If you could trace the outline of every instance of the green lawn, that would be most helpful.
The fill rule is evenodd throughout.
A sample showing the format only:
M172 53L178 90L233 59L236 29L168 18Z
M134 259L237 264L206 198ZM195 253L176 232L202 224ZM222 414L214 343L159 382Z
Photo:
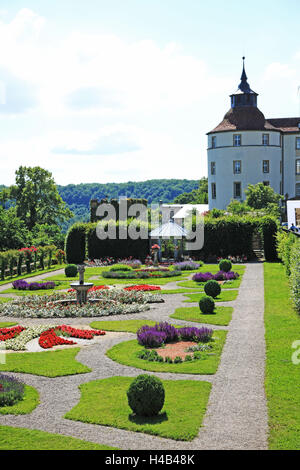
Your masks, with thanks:
M105 321L107 320L101 321L96 321L91 323L90 326L92 328L104 330L108 331L125 332L136 333L139 328L145 325L154 326L157 322L145 319L140 319L136 320Z
M215 342L212 342L213 348L209 353L205 352L202 353L202 359L189 362L185 362L174 364L156 362L152 362L138 358L138 353L145 348L138 344L137 340L133 340L122 342L112 347L106 354L111 359L119 363L144 370L156 372L184 373L189 374L215 374L218 367L223 346L225 342L227 331L219 330L214 333Z
M238 292L238 290L230 290L224 291L222 290L220 295L214 299L216 303L217 302L220 302L233 301L237 298ZM199 302L202 297L206 295L206 294L199 293L195 293L193 294L183 294L186 295L184 296L189 298L190 299L183 302Z
M53 434L41 431L21 428L16 428L8 426L0 426L0 450L117 450L116 448L100 445L85 441L57 434Z
M23 400L20 401L15 404L16 405L0 407L0 414L8 415L12 415L27 414L32 412L36 408L39 403L39 395L36 389L30 386L25 385L25 392ZM0 446L1 449L1 443Z
M50 377L56 377L90 372L92 370L75 360L75 358L80 349L78 348L72 348L68 350L61 350L40 352L12 353L6 354L6 364L0 364L0 371L7 371L25 373Z
M133 414L128 404L126 392L133 378L125 377L114 377L106 379L94 381L80 386L81 394L80 402L70 411L66 414L64 418L91 423L155 435L176 440L190 441L197 435L205 413L211 387L211 383L200 381L175 381L163 380L165 391L165 404L160 414L156 417L138 417Z
M18 324L19 323L13 322L0 322L0 328L6 328L14 326Z
M265 285L265 321L267 354L265 383L268 406L270 432L269 437L269 448L276 450L300 450L300 392L299 383L300 365L293 364L292 359L293 352L299 359L299 345L296 349L292 348L293 343L300 340L300 317L294 310L291 302L288 282L282 265L277 263L264 263Z
M12 300L14 299L12 298L4 297L0 297L0 303L6 303L11 301Z
M198 307L177 308L173 314L169 316L172 318L187 321L189 321L206 324L225 326L229 325L232 317L233 309L232 307L219 307L217 306L213 314L202 314Z
M23 279L32 278L30 277L38 276L45 273L49 273L63 268L67 265L64 264L62 265L57 265L53 266L49 269L45 269L43 270L39 269L36 271L31 272L33 273L27 274L23 274L20 276L6 277L4 281L0 281L0 286L6 284L10 283L16 280Z
M178 289L165 289L160 291L156 291L157 295L158 294L163 294L161 295L168 294L182 294L194 292L194 290L188 289L180 288ZM202 290L200 288L195 290L197 291L197 292ZM155 291L153 291L153 295L154 293Z

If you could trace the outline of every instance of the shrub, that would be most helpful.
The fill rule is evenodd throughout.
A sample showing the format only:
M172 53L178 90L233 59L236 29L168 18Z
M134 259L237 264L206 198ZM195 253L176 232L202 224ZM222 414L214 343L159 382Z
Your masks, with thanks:
M110 268L110 272L120 271L124 272L128 271L132 271L133 269L132 267L126 264L116 264Z
M290 233L289 234L283 231L279 231L277 234L276 239L277 247L277 251L279 259L284 263L286 273L289 277L290 274L291 256L291 251L295 242L296 242L296 236Z
M181 357L180 356L176 356L174 360L174 363L177 364L178 363L182 363L183 362Z
M17 402L23 399L24 395L24 384L19 381L13 377L0 374L0 407L8 406L12 406Z
M232 264L230 260L226 259L222 259L219 263L219 267L221 271L228 272L231 270L232 266Z
M209 296L215 298L221 293L221 287L219 283L215 280L209 280L204 286L204 290L208 297Z
M139 416L157 416L163 407L165 398L165 392L163 384L159 378L145 374L141 374L133 380L127 392L128 404L134 413Z
M67 233L65 241L65 248L66 258L68 263L81 264L84 262L86 253L86 236L87 224L81 223L77 223L70 227Z
M77 266L74 264L70 264L65 267L65 273L66 277L76 277L78 272Z
M208 296L205 296L201 298L199 302L199 307L202 313L205 314L211 314L214 312L215 304L215 303L212 297Z
M290 269L291 273L290 276L290 280L292 299L296 309L300 314L300 240L296 240L291 250L291 262Z

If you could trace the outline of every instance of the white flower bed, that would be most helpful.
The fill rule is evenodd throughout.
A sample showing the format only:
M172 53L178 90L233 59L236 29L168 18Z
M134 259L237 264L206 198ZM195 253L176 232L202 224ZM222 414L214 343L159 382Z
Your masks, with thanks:
M108 290L89 293L89 298L93 299L98 298L102 298L104 302L87 304L80 306L76 304L63 305L54 303L59 300L63 300L74 299L74 293L55 293L49 296L28 296L0 305L0 316L5 316L23 318L56 318L79 317L99 317L113 315L119 315L137 313L149 310L149 303L155 301L161 301L160 297L140 292L129 292L122 289L112 289Z
M26 350L26 344L33 339L39 337L41 333L42 333L52 327L48 325L39 325L37 326L29 327L24 330L15 338L10 339L6 341L5 342L5 346L7 350L11 350L18 351Z

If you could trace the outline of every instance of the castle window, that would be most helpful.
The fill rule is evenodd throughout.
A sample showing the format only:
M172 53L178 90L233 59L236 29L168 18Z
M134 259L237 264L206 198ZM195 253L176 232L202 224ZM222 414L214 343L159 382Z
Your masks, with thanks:
M234 161L233 164L233 170L234 174L241 174L241 162L240 160L238 161Z
M296 149L299 150L300 150L300 137L296 137Z
M212 136L211 145L212 148L216 148L216 136Z
M212 199L216 199L216 185L215 183L211 183L211 189Z
M262 137L262 145L264 146L268 146L269 144L269 134L263 134Z
M269 160L263 160L263 173L269 173Z
M263 181L263 185L265 186L269 186L270 184L270 182L268 181Z
M237 147L241 146L241 135L239 134L235 134L233 137L233 146Z
M296 162L296 167L295 169L296 175L300 175L300 159L297 159Z
M211 162L211 175L215 175L216 173L216 164L215 162Z
M300 183L296 183L295 188L295 195L296 197L300 197Z
M234 198L240 198L241 196L241 182L234 182L234 188L233 192Z

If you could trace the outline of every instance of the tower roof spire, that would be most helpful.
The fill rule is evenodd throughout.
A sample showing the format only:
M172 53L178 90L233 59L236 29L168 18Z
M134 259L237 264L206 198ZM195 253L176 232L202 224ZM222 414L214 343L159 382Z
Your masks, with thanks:
M251 93L252 91L249 84L248 84L247 80L247 76L245 70L245 58L243 55L243 69L241 77L241 82L239 86L238 85L239 90L240 90L244 93Z

